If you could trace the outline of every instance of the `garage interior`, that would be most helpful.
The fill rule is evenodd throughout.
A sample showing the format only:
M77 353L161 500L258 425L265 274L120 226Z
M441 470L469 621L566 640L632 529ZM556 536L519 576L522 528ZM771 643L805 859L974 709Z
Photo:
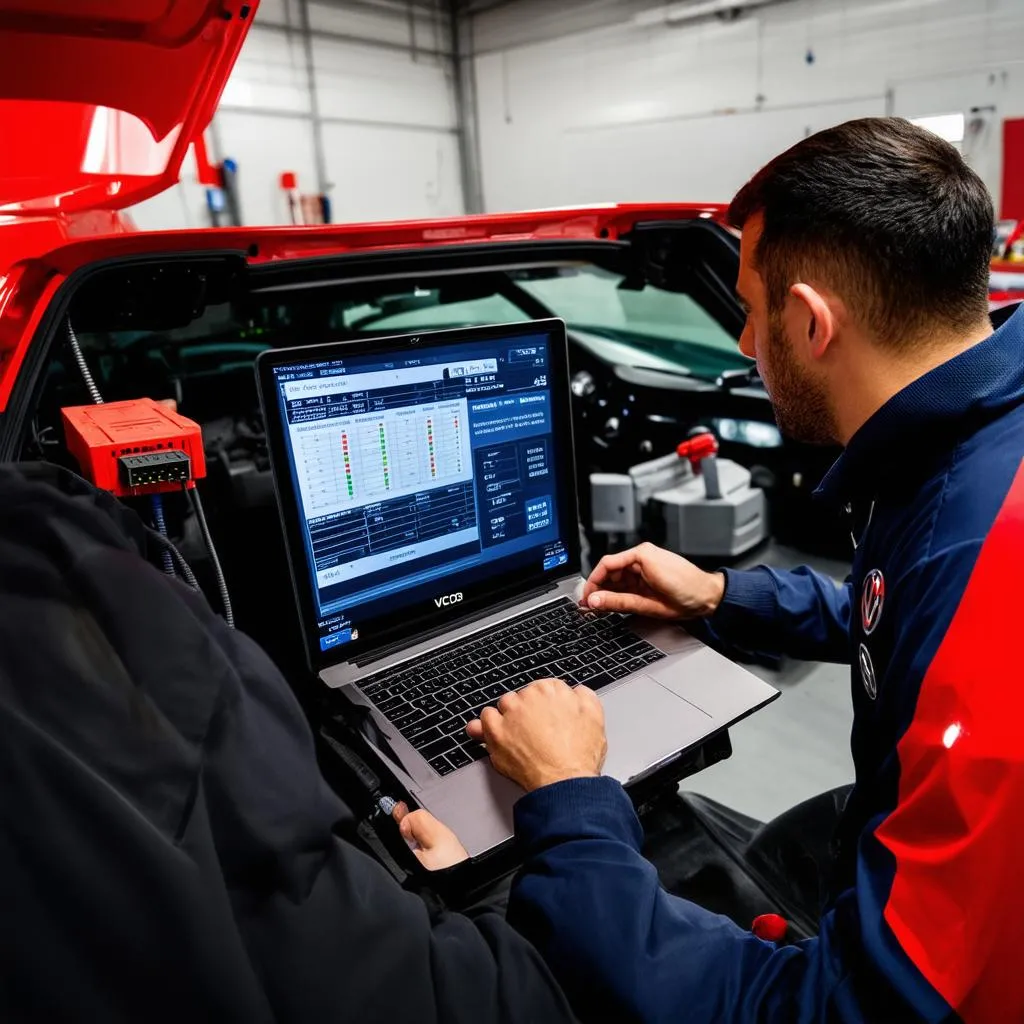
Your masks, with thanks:
M863 115L927 116L968 154L1001 208L1003 171L1003 123L1024 113L1018 46L1024 13L1014 0L694 0L665 5L639 0L437 0L309 0L262 0L207 137L214 159L236 161L242 218L248 224L289 223L291 216L281 174L292 173L301 194L328 194L334 223L446 216L610 202L727 202L750 174L786 145L827 125ZM185 172L180 189L133 211L143 229L208 225L203 191Z
M1024 545L1024 0L0 0L0 41L20 60L0 63L0 711L7 727L0 891L19 933L0 943L0 1017L11 1020L442 1021L684 1020L818 1024L1024 1021L1024 995L1005 953L1024 944L1024 918L1006 894L1024 835L1015 624Z
M1024 114L1024 70L1017 45L1024 34L1024 6L1012 0L696 0L666 4L637 0L331 0L263 0L206 137L211 162L231 161L230 203L214 198L187 164L179 185L129 211L142 230L232 224L224 206L243 224L323 223L325 207L334 223L430 218L618 202L727 202L753 171L786 146L826 126L860 116L893 115L920 120L953 141L983 178L1005 220L1015 216L1018 150L1003 142ZM755 669L782 689L785 698L733 729L733 755L682 783L762 821L819 792L852 781L849 684L844 666L789 663ZM773 544L739 563L792 567L804 562L842 579L850 569L841 550L822 553Z

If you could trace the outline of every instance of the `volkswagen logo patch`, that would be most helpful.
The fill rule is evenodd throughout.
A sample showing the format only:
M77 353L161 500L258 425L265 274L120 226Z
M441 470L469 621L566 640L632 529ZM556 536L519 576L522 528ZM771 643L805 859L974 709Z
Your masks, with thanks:
M873 568L866 576L863 585L861 599L861 611L863 632L867 636L871 635L880 621L883 609L885 596L885 584L884 577L881 571Z
M858 656L859 667L864 687L870 699L875 700L877 696L877 683L872 659L869 651L865 644L861 643L859 647Z

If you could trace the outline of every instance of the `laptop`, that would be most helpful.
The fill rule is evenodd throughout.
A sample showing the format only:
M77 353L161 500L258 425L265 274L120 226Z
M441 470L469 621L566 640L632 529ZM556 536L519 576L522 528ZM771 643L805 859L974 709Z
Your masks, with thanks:
M604 704L609 746L605 772L625 784L637 781L778 696L776 689L709 649L678 625L582 611L578 604L583 585L565 323L555 319L269 351L258 358L257 374L274 476L308 659L324 684L341 690L370 717L375 749L414 798L452 828L475 857L512 837L512 808L522 791L492 768L484 748L468 739L464 726L505 693L547 676L593 687Z

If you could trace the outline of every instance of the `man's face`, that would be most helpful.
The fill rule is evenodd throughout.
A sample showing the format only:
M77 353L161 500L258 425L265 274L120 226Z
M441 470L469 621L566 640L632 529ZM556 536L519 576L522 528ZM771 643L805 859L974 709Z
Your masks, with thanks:
M782 432L795 440L813 444L830 444L836 442L837 432L826 380L821 370L810 357L807 310L798 299L789 296L781 309L771 309L763 280L755 265L756 248L762 232L764 218L758 213L748 220L742 232L737 293L748 317L738 345L743 354L756 360L759 373L771 400L778 425Z

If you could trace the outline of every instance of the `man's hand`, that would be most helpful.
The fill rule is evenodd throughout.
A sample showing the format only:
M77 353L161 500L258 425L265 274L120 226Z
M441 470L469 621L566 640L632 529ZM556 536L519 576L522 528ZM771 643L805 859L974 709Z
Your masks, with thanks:
M627 551L604 557L593 571L585 584L581 601L583 606L594 610L620 612L665 619L690 619L708 616L716 610L724 595L725 579L724 574L705 572L684 558L647 542Z
M410 846L423 867L430 871L437 871L452 867L468 859L469 855L455 834L446 826L426 810L411 811L403 801L394 807L393 816L398 825L401 835Z
M561 680L545 679L516 692L508 693L501 697L496 708L485 708L480 719L468 723L467 731L471 737L485 743L495 768L530 792L547 785L573 778L599 776L607 751L603 707L594 692L583 686L573 689Z

